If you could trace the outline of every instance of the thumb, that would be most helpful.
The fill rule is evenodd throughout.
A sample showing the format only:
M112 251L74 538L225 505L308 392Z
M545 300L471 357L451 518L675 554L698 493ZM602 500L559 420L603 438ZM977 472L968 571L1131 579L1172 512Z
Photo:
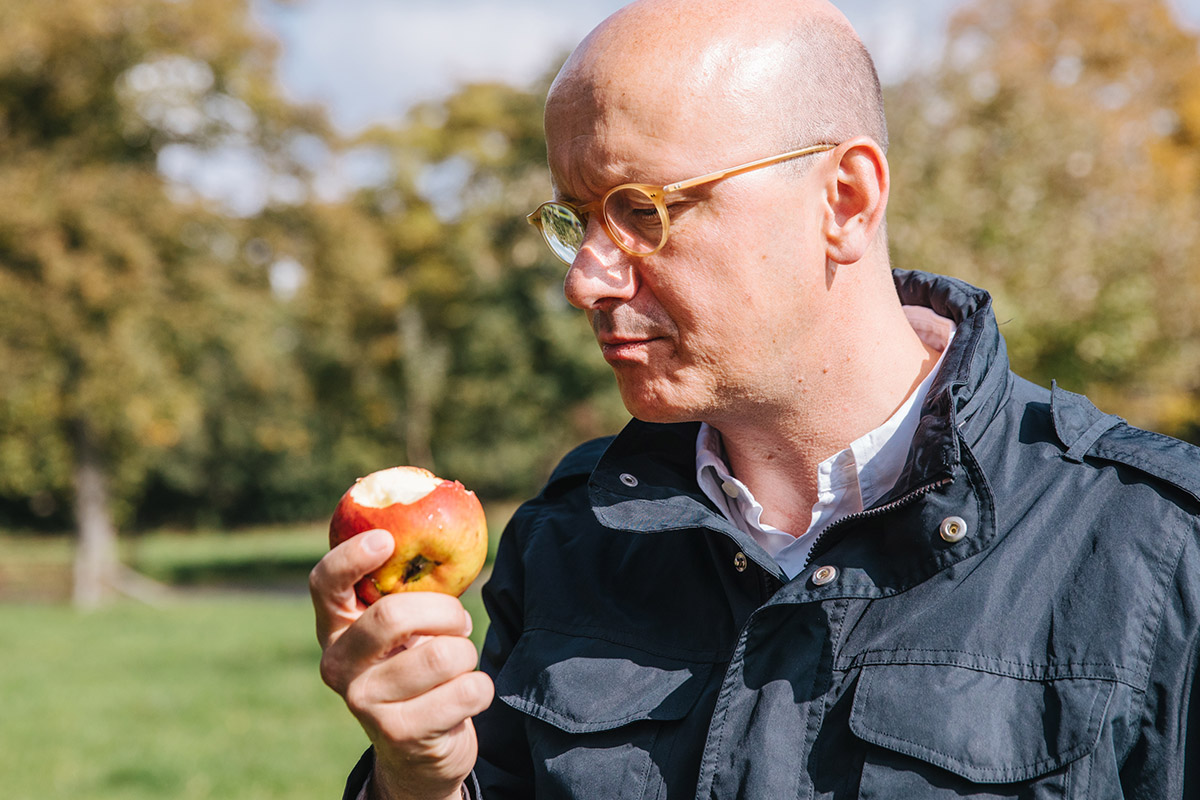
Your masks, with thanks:
M318 563L310 574L310 590L316 618L317 638L323 650L333 642L342 631L361 616L366 606L356 596L355 584L369 573L383 564L394 550L395 542L391 534L384 530L376 529L363 532L331 549Z

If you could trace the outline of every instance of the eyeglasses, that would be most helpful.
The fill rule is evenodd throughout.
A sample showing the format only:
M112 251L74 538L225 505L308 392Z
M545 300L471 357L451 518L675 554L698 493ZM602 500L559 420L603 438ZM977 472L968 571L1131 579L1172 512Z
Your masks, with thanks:
M583 205L554 201L544 203L527 216L527 221L540 230L549 247L557 258L570 266L584 243L588 218L599 209L605 232L621 250L635 257L645 257L657 252L666 244L670 226L670 216L665 199L667 195L797 158L834 149L836 144L820 144L761 159L694 178L662 186L632 183L619 185L611 189L600 199Z

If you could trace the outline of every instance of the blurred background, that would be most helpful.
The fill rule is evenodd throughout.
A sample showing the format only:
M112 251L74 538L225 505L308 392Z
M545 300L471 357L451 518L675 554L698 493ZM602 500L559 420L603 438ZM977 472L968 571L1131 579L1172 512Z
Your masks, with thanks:
M324 550L327 514L353 479L383 466L411 462L464 482L485 498L495 538L517 500L534 492L560 455L580 440L617 431L627 417L585 322L561 298L562 271L522 218L549 194L540 116L545 87L571 45L621 2L534 0L5 0L0 5L0 654L0 780L10 798L332 797L366 739L318 677L305 575ZM900 0L839 2L876 56L887 94L894 184L889 227L894 265L954 274L991 290L1016 371L1044 385L1054 380L1139 425L1200 442L1200 0Z

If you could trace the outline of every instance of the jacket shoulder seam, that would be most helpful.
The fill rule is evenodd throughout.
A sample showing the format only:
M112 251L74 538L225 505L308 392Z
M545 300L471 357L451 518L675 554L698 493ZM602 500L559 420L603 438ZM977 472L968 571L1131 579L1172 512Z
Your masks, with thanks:
M1200 464L1200 450L1180 440L1158 433L1123 424L1110 429L1100 436L1087 455L1132 467L1151 477L1170 484L1200 502L1200 477L1177 467L1174 461L1191 459L1193 465ZM1168 451L1168 457L1156 458L1149 456L1144 446L1137 446L1127 440L1134 438L1147 440ZM1180 456L1174 456L1178 450Z

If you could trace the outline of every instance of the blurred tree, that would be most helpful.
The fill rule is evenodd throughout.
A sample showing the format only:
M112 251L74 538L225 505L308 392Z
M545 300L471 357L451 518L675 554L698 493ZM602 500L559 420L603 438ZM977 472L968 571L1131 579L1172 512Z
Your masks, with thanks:
M304 170L288 151L296 136L322 134L321 118L278 99L271 71L273 49L254 32L244 0L60 0L9 0L0 7L0 376L0 495L35 498L71 497L79 538L74 597L81 606L96 606L117 588L138 592L145 585L119 566L116 553L115 525L131 517L139 489L152 474L166 475L178 485L204 483L194 453L208 447L215 397L245 396L244 405L270 398L274 409L303 396L304 384L287 366L277 332L284 321L271 289L272 268L245 256L243 224L226 213L251 186L229 194L222 209L161 176L170 163L213 164L224 158L251 156L263 165L264 202L297 196ZM268 434L278 439L303 436L303 426L285 418ZM256 210L244 201L238 213Z
M889 92L894 186L890 226L894 264L955 274L990 289L1017 369L1042 384L1054 379L1139 423L1182 436L1195 431L1200 414L1200 191L1200 62L1195 35L1181 31L1162 0L1016 0L1000 4L978 1L966 5L952 22L946 52L937 71L915 76Z
M563 266L546 253L524 216L549 195L542 130L542 102L546 85L524 90L498 85L471 85L443 101L416 107L403 127L372 129L351 145L352 154L374 165L377 176L353 196L354 216L346 209L320 209L315 228L312 277L298 312L306 369L322 375L323 406L363 409L361 414L325 418L328 440L370 455L376 465L388 462L386 452L463 481L486 496L510 496L535 490L559 456L582 438L614 431L626 417L607 366L596 356L594 340L584 320L562 297ZM344 259L336 252L347 241L371 252L370 258ZM332 226L361 225L353 236L326 236Z
M114 591L146 588L116 560L116 529L130 524L167 521L242 522L322 516L353 477L401 461L424 464L493 496L531 492L559 455L581 438L614 430L626 416L584 321L561 298L562 267L546 254L523 215L548 195L540 118L544 93L483 84L415 110L405 125L341 142L317 112L289 105L275 89L272 46L255 32L245 0L68 0L53 4L19 0L0 7L0 450L0 497L25 498L38 514L69 498L79 535L75 598L92 606Z

